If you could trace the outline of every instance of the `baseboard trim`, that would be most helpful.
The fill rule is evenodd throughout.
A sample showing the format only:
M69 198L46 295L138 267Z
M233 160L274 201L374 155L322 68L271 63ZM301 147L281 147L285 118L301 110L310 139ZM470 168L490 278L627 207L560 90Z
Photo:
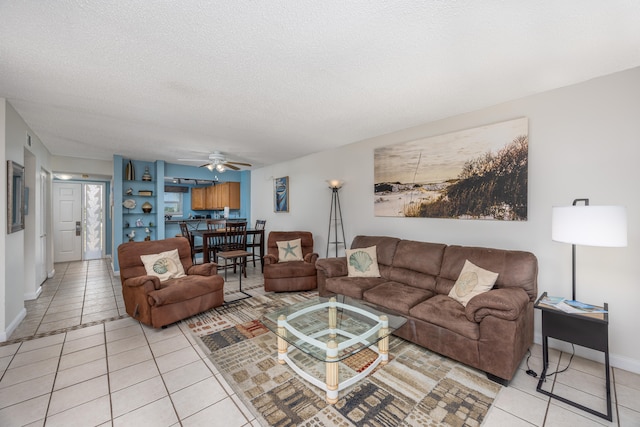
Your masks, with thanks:
M33 300L37 299L42 291L42 286L39 286L37 290L35 292L26 294L24 295L24 299L25 301L29 300Z
M10 323L5 331L0 331L0 342L5 342L17 328L21 322L26 316L27 313L26 308L23 307L16 318Z
M627 357L609 352L610 364L612 367L638 374L640 374L640 360ZM598 362L599 363L603 363L604 359L603 353L598 351L576 345L575 348L575 354L580 357ZM572 349L570 344L554 339L549 339L549 347L558 350L571 353ZM537 344L542 345L542 334L535 334L534 341Z

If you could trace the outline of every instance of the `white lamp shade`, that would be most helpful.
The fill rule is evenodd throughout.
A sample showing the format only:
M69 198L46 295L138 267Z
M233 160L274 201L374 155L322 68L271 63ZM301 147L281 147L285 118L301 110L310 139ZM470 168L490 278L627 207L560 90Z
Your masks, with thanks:
M622 206L576 206L552 207L552 240L559 242L569 243L579 245L610 247L622 247L627 246L627 219L626 208Z

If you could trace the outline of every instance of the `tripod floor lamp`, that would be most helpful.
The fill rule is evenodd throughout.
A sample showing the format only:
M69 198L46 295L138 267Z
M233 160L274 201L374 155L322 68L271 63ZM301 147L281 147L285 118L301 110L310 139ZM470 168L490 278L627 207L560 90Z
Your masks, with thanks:
M589 206L589 199L574 199L572 206L558 207L552 207L552 240L572 244L572 299L576 300L576 245L581 245L607 247L622 247L627 246L627 218L625 206Z
M339 191L343 184L343 182L338 180L327 181L332 191L332 198L331 203L329 225L327 241L326 257L329 257L329 248L332 243L335 247L335 257L338 257L338 248L340 244L346 245L343 223L339 197ZM338 235L338 226L342 233L342 239L340 242ZM331 241L332 227L334 232L334 237L333 241Z

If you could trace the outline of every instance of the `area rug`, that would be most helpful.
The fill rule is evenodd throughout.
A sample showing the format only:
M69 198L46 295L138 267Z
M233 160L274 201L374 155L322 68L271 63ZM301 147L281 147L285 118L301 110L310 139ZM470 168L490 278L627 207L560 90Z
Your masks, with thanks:
M278 363L276 337L259 321L263 313L317 296L316 291L292 294L266 294L228 304L185 320L185 324L198 338L199 343L236 393L264 426L332 426L337 427L366 426L480 426L499 390L499 385L487 379L483 373L396 337L390 339L390 362L383 367L379 367L364 379L340 392L338 404L327 405L324 392L301 378L289 367ZM339 364L341 382L366 367L377 355L372 351L364 351ZM305 370L324 379L324 364L297 351L289 355Z

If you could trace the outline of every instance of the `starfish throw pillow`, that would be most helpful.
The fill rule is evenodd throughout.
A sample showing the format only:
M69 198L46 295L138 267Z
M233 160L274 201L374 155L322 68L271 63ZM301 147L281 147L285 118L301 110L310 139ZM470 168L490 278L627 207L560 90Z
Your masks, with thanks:
M276 242L278 249L278 255L279 259L278 262L303 261L303 256L301 244L301 239L299 238L294 240L288 241Z

